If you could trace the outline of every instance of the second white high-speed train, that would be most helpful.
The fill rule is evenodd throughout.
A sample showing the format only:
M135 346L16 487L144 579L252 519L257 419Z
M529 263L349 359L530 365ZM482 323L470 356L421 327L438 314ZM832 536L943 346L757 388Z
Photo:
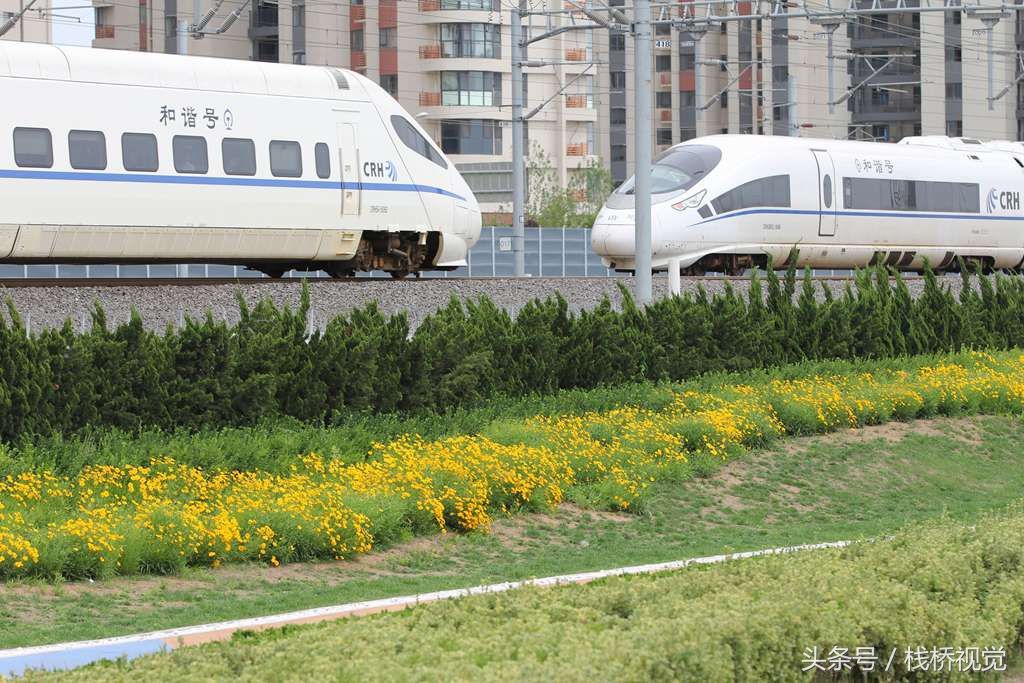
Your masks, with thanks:
M480 236L481 214L469 186L412 117L387 93L366 77L340 69L0 42L0 263L224 263L245 265L277 276L290 269L322 269L333 275L349 275L358 270L385 270L397 277L422 270L451 269L465 264L468 250Z
M709 271L737 273L748 267L787 266L794 246L798 248L798 265L819 268L851 268L880 263L904 270L955 269L961 259L987 269L1020 269L1024 263L1024 211L1020 200L1024 187L1024 142L983 142L968 138L914 137L892 144L768 136L721 135L696 139L672 147L655 160L652 172L652 241L654 270L677 265L682 272L697 274ZM592 230L592 244L607 266L620 270L635 270L633 178L608 198Z

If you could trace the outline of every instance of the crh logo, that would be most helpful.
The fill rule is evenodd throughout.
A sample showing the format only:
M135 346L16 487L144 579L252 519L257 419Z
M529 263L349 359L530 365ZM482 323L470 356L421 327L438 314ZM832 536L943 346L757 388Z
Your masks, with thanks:
M999 191L992 189L989 193L987 199L987 209L988 213L994 213L997 207L1004 210L1020 210L1020 193L1012 191Z
M366 161L363 166L363 172L365 176L373 178L387 178L393 182L398 181L398 170L396 165L392 161L378 162Z

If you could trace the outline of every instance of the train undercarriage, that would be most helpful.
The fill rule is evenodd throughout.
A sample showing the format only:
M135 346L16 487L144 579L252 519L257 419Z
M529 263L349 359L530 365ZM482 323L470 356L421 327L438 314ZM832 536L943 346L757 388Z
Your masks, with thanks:
M354 277L358 271L385 271L396 279L402 279L411 274L416 274L425 269L431 268L441 246L441 235L436 232L423 233L410 231L396 232L385 232L365 231L362 236L354 257L343 261L323 261L311 263L272 263L248 264L249 268L260 271L273 278L281 277L290 270L323 270L332 277L340 279Z

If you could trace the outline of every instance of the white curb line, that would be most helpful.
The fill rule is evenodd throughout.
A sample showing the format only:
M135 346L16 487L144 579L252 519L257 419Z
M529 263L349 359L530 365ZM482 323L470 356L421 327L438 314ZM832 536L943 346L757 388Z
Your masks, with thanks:
M584 583L603 578L627 575L648 574L681 569L691 565L720 563L726 561L810 550L847 547L850 541L833 542L792 546L695 558L684 560L492 584L310 609L273 615L157 631L127 636L0 650L0 676L18 676L29 668L68 669L104 659L129 658L189 645L228 639L236 631L265 629L291 624L316 622L402 609L426 603L483 594L499 593L527 586L553 586Z

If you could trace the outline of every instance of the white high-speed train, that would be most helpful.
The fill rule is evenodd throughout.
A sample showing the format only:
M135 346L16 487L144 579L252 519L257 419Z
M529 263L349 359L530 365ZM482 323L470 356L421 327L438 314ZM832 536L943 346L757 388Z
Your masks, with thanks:
M1024 263L1024 213L1020 202L1024 184L1024 142L983 142L967 138L914 137L890 144L767 136L720 135L696 139L672 147L655 160L652 173L652 241L654 269L663 270L676 263L683 273L721 272L738 273L749 266L766 266L769 255L775 268L786 267L793 247L798 247L798 265L819 268L849 268L881 263L904 270L922 270L926 261L938 271L956 269L959 258L987 269L1020 269ZM630 179L607 200L592 230L592 244L607 266L622 270L634 270L634 180Z
M338 277L360 270L386 270L398 277L425 269L450 269L464 264L468 250L480 236L480 209L464 179L411 117L380 87L356 73L328 67L298 66L0 42L0 263L114 263L195 262L241 264L278 276L290 268L322 269Z

